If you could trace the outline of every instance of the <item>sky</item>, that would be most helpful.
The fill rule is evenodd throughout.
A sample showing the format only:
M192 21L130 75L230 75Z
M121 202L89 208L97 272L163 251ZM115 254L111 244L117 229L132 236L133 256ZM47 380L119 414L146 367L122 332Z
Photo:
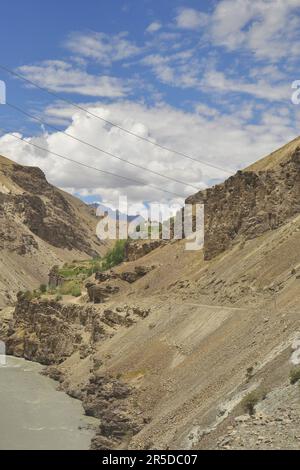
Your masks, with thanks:
M300 106L291 102L293 81L300 80L300 0L226 0L212 1L148 0L130 1L122 0L73 2L63 1L12 0L1 3L1 29L0 79L6 83L8 105L0 104L0 153L20 163L41 167L50 182L88 202L101 201L108 205L114 205L119 195L127 196L130 202L142 206L150 202L180 203L190 194L221 181L299 135ZM32 146L28 142L97 169L121 175L123 179L78 165ZM2 65L56 94L51 95L4 71ZM73 103L118 126L113 126L67 103ZM13 109L10 104L42 120L44 124ZM150 140L178 154L149 143L144 139ZM72 139L59 130L87 143ZM124 132L120 127L143 138Z

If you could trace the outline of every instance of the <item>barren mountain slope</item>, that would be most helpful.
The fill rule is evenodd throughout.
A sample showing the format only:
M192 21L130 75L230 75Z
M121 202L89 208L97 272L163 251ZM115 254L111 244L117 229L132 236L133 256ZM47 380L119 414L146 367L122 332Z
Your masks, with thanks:
M297 139L286 146L243 171L239 171L223 183L196 194L188 198L187 202L192 204L199 203L205 203L205 229L206 241L204 250L205 258L210 259L240 241L256 237L267 231L275 229L300 212L300 141Z
M239 404L243 397L263 383L267 393L286 383L292 365L290 361L292 343L300 331L299 309L300 221L299 216L282 227L235 247L211 261L204 262L200 252L186 253L183 240L155 250L139 260L127 263L114 270L116 274L134 272L137 266L156 266L147 274L131 284L123 280L113 279L100 284L120 287L119 293L111 294L105 303L96 305L89 303L83 298L76 303L63 304L31 301L29 306L21 302L15 316L14 333L7 341L9 352L52 364L48 373L60 380L62 388L82 399L88 413L99 417L102 422L95 447L165 448L216 447L219 438L235 416L243 413ZM249 368L253 368L251 379L246 375Z
M48 365L48 374L57 379L63 389L82 400L87 413L100 418L99 432L93 444L94 448L151 448L155 449L253 447L299 448L295 428L300 420L300 398L297 385L288 385L290 371L300 342L300 209L292 185L287 193L282 170L269 174L279 191L273 202L273 211L281 214L280 223L268 226L258 216L268 198L268 191L259 190L251 201L251 215L247 205L248 187L240 184L240 175L211 191L215 206L224 208L224 200L218 194L224 195L224 188L231 189L221 224L223 233L229 232L236 208L240 205L246 209L241 212L241 227L247 226L249 216L255 218L251 238L241 230L231 243L206 260L201 251L185 251L185 241L173 241L134 261L123 263L110 272L97 274L90 279L85 293L74 302L69 299L59 302L46 296L40 301L20 297L5 338L9 353L36 360ZM256 389L260 400L256 407L270 416L266 418L235 418L245 413L241 400ZM297 184L299 175L298 159L299 153L296 147L284 163L287 181ZM265 188L268 172L255 174L255 187ZM209 225L206 240L210 247L218 241ZM277 433L277 418L283 416L285 421ZM98 296L105 302L97 304L93 303ZM283 212L285 198L289 209ZM229 198L233 191L235 199Z
M55 188L47 182L43 173L37 168L20 166L4 157L0 157L0 259L1 263L0 282L0 306L10 302L18 290L25 288L32 288L47 280L47 274L53 265L70 259L90 256L103 253L106 248L96 237L95 230L97 221L85 204L68 194Z
M293 140L287 144L251 165L244 170L245 172L249 171L253 171L255 172L260 171L273 170L277 167L284 164L284 163L289 161L292 156L300 145L300 137L298 137Z

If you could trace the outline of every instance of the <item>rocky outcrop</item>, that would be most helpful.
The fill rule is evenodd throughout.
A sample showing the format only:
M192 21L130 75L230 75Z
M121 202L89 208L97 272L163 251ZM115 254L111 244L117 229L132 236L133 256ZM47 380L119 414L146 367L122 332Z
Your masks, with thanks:
M95 273L95 280L97 280L100 282L104 282L109 280L116 279L117 277L116 273L114 273L111 269L110 271L102 272L100 271Z
M97 254L96 248L100 243L95 234L91 234L91 228L84 224L79 215L83 215L87 220L91 221L93 217L83 203L72 198L48 183L43 172L38 168L13 164L1 167L1 172L8 184L14 185L15 191L0 192L0 218L1 222L0 241L0 247L18 251L22 256L32 249L39 249L34 237L36 236L55 247L71 250L72 249L80 251L92 256ZM20 232L21 225L27 229L29 234L24 231ZM94 231L97 222L95 217ZM28 238L30 233L32 238Z
M87 282L85 286L87 290L89 298L90 301L96 304L100 303L104 303L108 298L109 296L118 292L120 287L116 286L107 285L103 286L91 282Z
M126 261L134 261L144 256L149 253L153 250L157 248L166 244L168 242L165 240L137 240L135 241L128 241L125 247L125 257Z
M208 260L224 251L238 241L250 239L259 236L267 231L276 229L293 216L300 213L300 146L287 161L283 162L276 168L258 172L250 171L240 171L221 184L200 192L186 199L187 204L203 203L205 207L205 232L204 257Z
M147 274L153 269L156 267L154 266L135 266L134 271L126 271L119 274L120 279L121 279L129 283L133 283L137 281L139 279L143 277Z
M155 266L145 266L139 265L134 267L134 269L130 271L125 271L118 273L112 270L105 272L97 272L95 275L95 280L97 280L101 283L117 279L120 279L127 282L131 284L135 282L139 279L143 277L155 268Z
M77 351L84 356L90 353L95 343L104 339L111 334L113 330L123 327L128 327L140 319L146 318L151 310L136 306L121 305L113 309L97 310L95 306L72 304L66 304L46 299L31 299L29 294L20 292L10 325L6 329L6 339L7 353L13 355L35 361L45 365L58 364L62 362Z
M59 267L56 265L51 268L51 269L48 276L49 279L48 282L49 287L55 289L63 285L65 281L65 278L61 275L59 273Z
M122 441L131 437L140 430L144 423L142 415L138 410L134 389L130 387L120 378L101 372L102 361L95 360L93 356L95 344L112 336L114 331L121 327L127 328L140 319L146 318L151 310L125 305L112 309L98 310L91 306L59 303L53 300L31 299L28 293L19 293L16 307L14 311L12 320L3 324L0 337L5 341L8 354L26 358L48 366L43 373L60 382L60 388L74 397L82 400L86 414L100 419L100 426L92 443L92 449L111 449L118 448ZM74 354L79 354L80 359L84 359L89 356L91 365L88 383L82 387L72 385L69 381L63 366L64 361Z
M91 337L95 337L94 328L97 328L97 315L93 307L89 306L84 307L73 304L64 305L53 300L44 300L30 299L29 294L23 293L19 293L17 302L6 341L7 350L8 354L26 358L47 365L60 363L76 351L84 347L88 350L91 345L90 341Z

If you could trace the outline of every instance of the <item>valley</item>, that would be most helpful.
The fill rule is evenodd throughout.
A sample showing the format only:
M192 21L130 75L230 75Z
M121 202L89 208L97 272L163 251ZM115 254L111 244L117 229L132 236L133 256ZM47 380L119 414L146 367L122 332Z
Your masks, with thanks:
M8 354L38 362L45 366L45 374L57 381L59 389L82 401L86 414L99 419L99 427L91 443L92 449L172 449L299 448L300 397L298 379L291 384L291 374L297 373L300 338L300 159L300 138L220 184L189 197L187 203L205 202L205 244L202 252L185 250L185 240L160 241L150 246L147 242L130 242L121 248L122 259L104 269L108 254L114 259L114 244L102 244L93 233L96 219L88 206L49 185L39 170L20 166L4 159L0 161L2 249L0 339L5 342Z

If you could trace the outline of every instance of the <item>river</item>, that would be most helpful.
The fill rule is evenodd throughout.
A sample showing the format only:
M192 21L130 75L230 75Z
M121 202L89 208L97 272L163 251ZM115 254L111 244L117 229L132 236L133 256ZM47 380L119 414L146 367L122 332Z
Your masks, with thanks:
M64 393L56 391L57 383L39 373L42 368L39 364L12 357L6 357L6 364L0 365L0 449L31 450L83 450L88 449L93 435L97 420L84 416L81 402L70 397Z

